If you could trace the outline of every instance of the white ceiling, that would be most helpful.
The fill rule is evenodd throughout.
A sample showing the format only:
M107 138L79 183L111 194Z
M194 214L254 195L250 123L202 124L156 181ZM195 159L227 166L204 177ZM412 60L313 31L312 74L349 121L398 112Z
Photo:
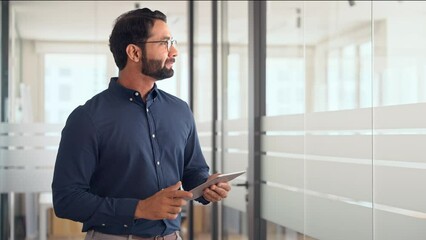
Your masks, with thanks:
M168 21L170 28L177 39L182 39L186 40L186 34L182 31L173 31L173 29L186 30L186 20L187 4L183 1L79 1L12 1L11 5L16 16L16 24L20 37L24 39L29 39L59 41L107 41L115 19L121 14L130 10L135 9L135 3L138 2L141 7L147 7L153 10L160 10L168 16Z
M153 10L160 10L168 16L168 23L174 37L180 42L187 42L187 1L11 1L11 6L19 36L24 39L32 39L50 41L91 41L106 42L112 29L113 23L116 17L125 12L135 8L135 3L139 3L140 8L147 7ZM404 14L411 16L415 14L426 16L426 2L391 1L370 3L365 1L355 1L355 5L351 7L347 1L267 1L268 27L267 32L268 43L277 44L300 44L302 37L309 44L313 44L339 31L371 23L371 10L374 9L374 19L386 18L390 15L399 15ZM247 43L248 32L246 27L248 23L247 2L239 1L232 1L228 3L228 37L230 42ZM211 12L209 8L210 2L200 1L197 10L197 21L195 22L198 42L209 42L211 36L208 32L211 28L210 24ZM297 18L299 14L304 21L305 29L297 27ZM302 10L301 14L296 13L298 8Z

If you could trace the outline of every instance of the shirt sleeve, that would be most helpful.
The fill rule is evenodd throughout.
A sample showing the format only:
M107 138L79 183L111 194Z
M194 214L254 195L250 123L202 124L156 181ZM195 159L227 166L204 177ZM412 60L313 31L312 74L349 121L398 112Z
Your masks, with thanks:
M209 175L209 168L202 153L195 124L195 122L191 112L191 129L187 141L185 149L185 162L183 180L183 185L184 189L191 189L203 183L208 179ZM195 200L203 204L207 204L210 202L201 197Z
M90 182L98 161L98 136L93 122L83 108L79 107L71 113L63 130L55 166L52 186L54 211L58 217L70 219L75 221L84 222L92 226L118 225L122 225L132 226L134 222L134 213L139 199L102 197L91 192L90 186Z

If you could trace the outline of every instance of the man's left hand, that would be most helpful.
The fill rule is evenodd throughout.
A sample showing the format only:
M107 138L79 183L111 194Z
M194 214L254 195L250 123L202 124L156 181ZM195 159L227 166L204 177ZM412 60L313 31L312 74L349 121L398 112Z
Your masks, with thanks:
M208 201L212 202L216 202L220 201L228 196L228 192L231 190L231 186L227 183L229 182L222 182L215 184L210 186L210 187L205 189L203 193L203 197ZM209 180L214 178L218 176L220 174L213 174L207 179Z

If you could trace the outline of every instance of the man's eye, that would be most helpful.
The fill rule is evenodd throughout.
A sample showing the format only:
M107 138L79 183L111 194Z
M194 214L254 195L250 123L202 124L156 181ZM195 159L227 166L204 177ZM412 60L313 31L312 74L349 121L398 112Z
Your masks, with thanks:
M164 45L168 45L168 42L166 41L162 41L161 44Z

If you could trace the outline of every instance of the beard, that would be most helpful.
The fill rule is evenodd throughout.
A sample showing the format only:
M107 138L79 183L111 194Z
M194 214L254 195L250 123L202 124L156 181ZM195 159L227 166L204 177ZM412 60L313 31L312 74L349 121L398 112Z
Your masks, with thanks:
M162 65L163 65L161 60L156 60L154 59L148 60L145 54L142 58L142 68L141 72L145 75L149 76L157 80L161 80L172 77L174 75L174 71L172 68L168 69L166 68L166 64L171 62L175 62L174 58L166 60L166 61L163 67Z

